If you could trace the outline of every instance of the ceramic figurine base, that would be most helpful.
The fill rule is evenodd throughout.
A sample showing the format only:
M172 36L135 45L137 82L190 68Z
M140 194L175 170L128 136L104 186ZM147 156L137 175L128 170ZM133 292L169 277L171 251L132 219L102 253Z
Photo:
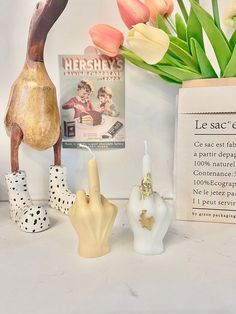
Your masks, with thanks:
M20 171L8 174L5 176L8 189L9 200L10 204L10 215L12 220L16 222L20 229L26 232L40 232L48 229L50 225L48 216L46 211L43 207L39 206L34 206L31 199L28 191L26 179L26 175L24 171Z
M67 183L66 168L61 166L51 166L49 171L50 175L49 190L49 203L50 207L54 208L59 210L65 214L68 215L69 208L71 207L74 202L75 198L75 194L72 193L67 186Z

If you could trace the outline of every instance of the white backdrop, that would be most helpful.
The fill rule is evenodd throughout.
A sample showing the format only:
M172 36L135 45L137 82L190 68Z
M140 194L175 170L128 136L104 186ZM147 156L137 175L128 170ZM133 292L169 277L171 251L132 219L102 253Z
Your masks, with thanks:
M175 98L179 88L162 81L157 77L126 63L126 149L100 152L96 153L99 166L102 193L108 197L117 198L124 198L128 197L131 187L139 182L142 168L143 144L144 139L148 140L152 162L154 186L162 196L173 197L173 165L174 143L175 113ZM0 0L0 67L1 71L0 82L0 200L7 200L7 195L4 174L10 171L9 139L6 135L3 122L11 84L18 76L24 63L29 23L37 0ZM57 89L59 99L58 54L81 54L86 46L91 44L88 31L91 26L98 23L111 24L126 33L127 31L119 15L115 0L69 0L67 7L48 35L45 52L45 61L48 72ZM36 151L23 144L20 148L20 167L27 173L30 192L33 199L48 199L48 168L53 162L53 156L52 149L42 152ZM68 183L73 191L83 188L87 188L87 161L90 157L87 152L74 150L62 149L62 160L68 171ZM204 0L203 2L209 5L209 1Z

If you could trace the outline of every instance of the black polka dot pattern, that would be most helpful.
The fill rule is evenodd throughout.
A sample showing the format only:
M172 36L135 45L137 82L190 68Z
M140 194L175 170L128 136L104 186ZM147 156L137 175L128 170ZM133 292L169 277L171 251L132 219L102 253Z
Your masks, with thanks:
M50 224L47 212L43 207L39 206L34 206L33 204L27 188L26 175L25 171L20 171L12 173L5 175L7 185L9 198L10 208L10 218L14 221L19 225L20 229L26 232L40 232L49 228ZM42 220L43 224L41 225L38 221Z
M66 169L65 167L57 166L51 166L49 172L50 172L49 193L49 203L50 207L54 208L59 210L65 214L68 215L69 208L73 205L75 198L75 194L72 193L69 189L66 184Z

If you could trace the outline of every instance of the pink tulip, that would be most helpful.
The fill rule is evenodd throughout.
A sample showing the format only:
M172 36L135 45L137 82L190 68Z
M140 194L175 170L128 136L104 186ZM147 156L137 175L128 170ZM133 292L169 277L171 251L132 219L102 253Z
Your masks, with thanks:
M123 44L124 38L123 34L120 31L113 27L109 25L103 24L98 24L90 28L89 32L93 42L96 48L108 56L113 57L119 54L119 49L122 44Z
M172 13L174 8L173 0L145 0L145 3L148 8L149 8L150 12L150 19L154 25L156 22L156 18L157 14L160 14L162 16L168 15L169 17Z
M148 22L150 17L150 13L149 10L145 4L138 0L117 0L117 2L121 17L124 22L129 29L130 29L135 25L139 23L144 23Z

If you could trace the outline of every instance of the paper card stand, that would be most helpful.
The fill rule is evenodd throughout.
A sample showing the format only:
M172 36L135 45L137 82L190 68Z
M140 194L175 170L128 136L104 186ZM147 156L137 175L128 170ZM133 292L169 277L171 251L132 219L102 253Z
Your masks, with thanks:
M236 78L229 79L215 79L186 82L180 90L178 101L178 118L176 132L175 169L175 201L176 215L177 219L199 221L232 223L236 223Z

